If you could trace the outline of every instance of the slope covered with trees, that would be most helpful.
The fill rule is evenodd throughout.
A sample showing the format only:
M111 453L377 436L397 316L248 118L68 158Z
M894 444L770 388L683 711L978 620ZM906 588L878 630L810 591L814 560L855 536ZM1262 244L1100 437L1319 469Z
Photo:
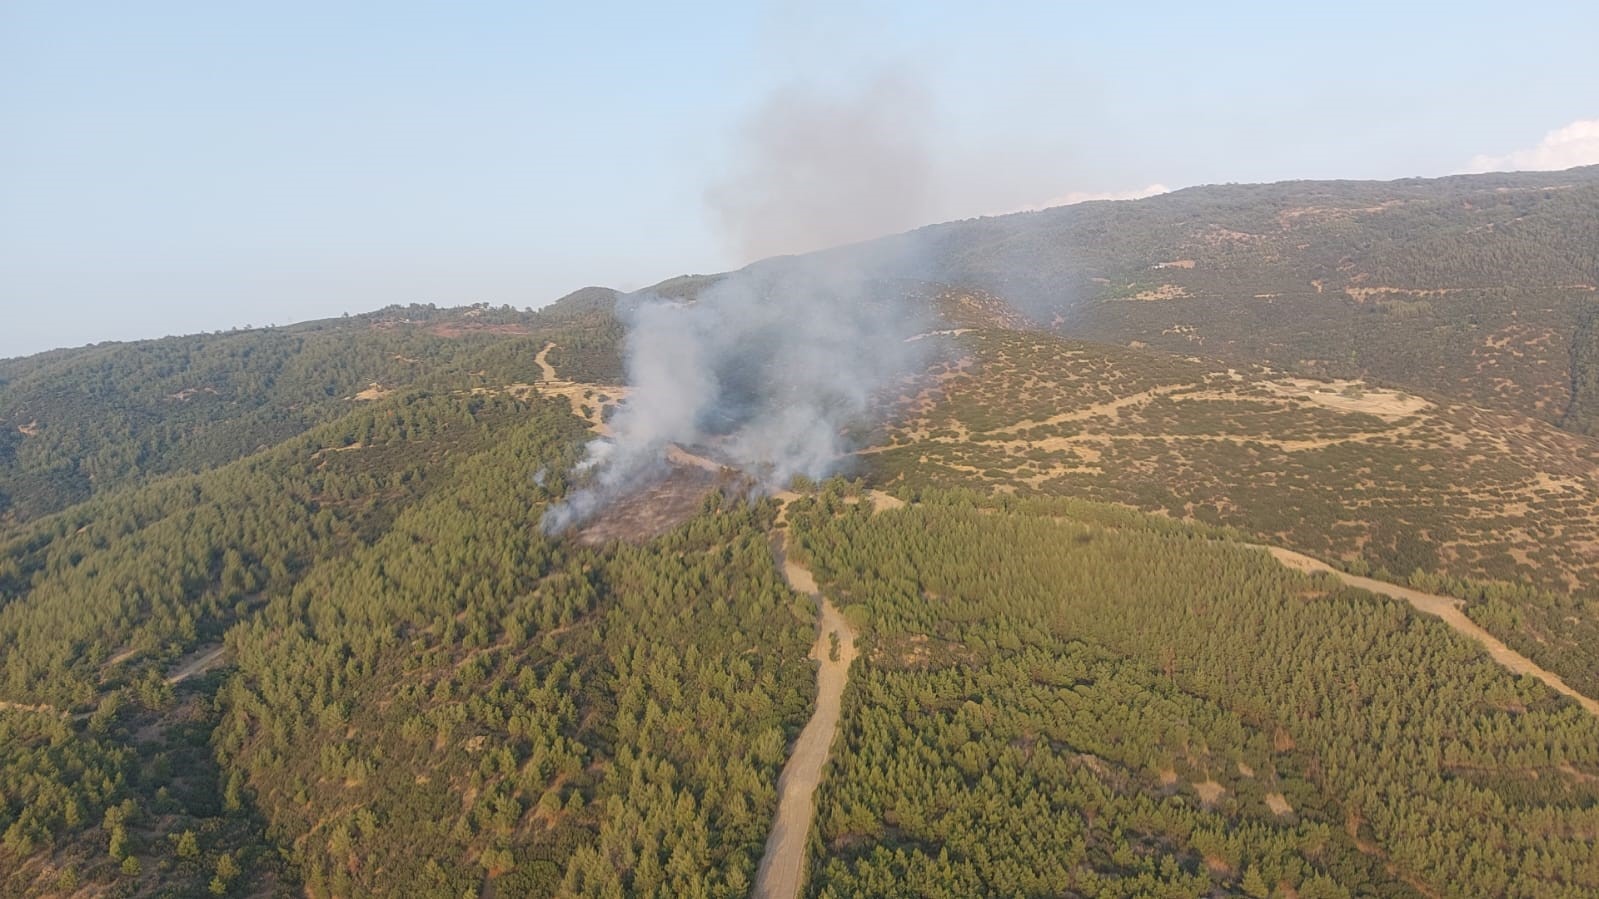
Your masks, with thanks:
M1599 687L1599 444L1535 419L1359 381L1317 381L1258 367L1055 338L1047 334L981 329L950 338L953 360L897 411L897 423L879 433L859 457L873 478L909 486L976 486L1017 495L1093 497L1185 519L1238 528L1260 541L1289 547L1367 574L1461 597L1472 616L1514 647L1595 695Z
M1592 716L1410 607L1284 568L1251 542L1290 546L1350 570L1461 597L1471 618L1587 695L1599 694L1598 329L1595 308L1599 170L1383 183L1232 185L939 226L909 236L933 263L922 279L881 284L943 316L926 374L884 395L879 419L853 423L855 473L910 502L873 518L853 485L806 485L788 508L792 545L863 635L811 836L807 895L1362 896L1587 896L1599 891L1599 728ZM669 490L683 506L627 543L542 535L538 518L583 475L572 473L622 380L628 297L591 287L540 311L412 306L304 325L65 350L0 362L0 894L26 896L747 896L777 802L776 779L813 701L814 606L786 586L773 560L777 504L709 475ZM715 275L665 281L660 293L690 303Z
M535 314L484 306L445 310L427 306L391 307L372 314L273 328L86 347L0 361L0 524L36 518L113 489L170 473L203 471L276 445L319 424L342 417L354 402L371 401L411 386L434 388L493 385L537 380L528 335L558 339L587 374L606 369L606 360L593 361L592 345L614 346L616 325L608 304L614 293L596 289L582 292Z
M797 535L824 586L865 629L864 673L851 683L845 745L824 788L813 896L900 895L914 882L916 895L1301 895L1579 896L1599 888L1595 853L1599 720L1534 681L1514 679L1446 627L1387 600L1284 569L1264 553L1172 525L1069 502L982 502L973 494L925 494L918 505L879 515L826 498L792 516Z

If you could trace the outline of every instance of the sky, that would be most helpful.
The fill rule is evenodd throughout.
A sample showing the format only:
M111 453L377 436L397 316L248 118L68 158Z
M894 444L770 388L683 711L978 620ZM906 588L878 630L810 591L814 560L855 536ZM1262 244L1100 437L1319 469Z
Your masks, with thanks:
M812 3L276 2L268 4L0 0L0 357L62 346L295 321L412 302L538 307L589 283L632 290L678 274L728 270L766 252L796 252L863 233L795 228L753 243L728 222L782 211L742 201L751 134L781 134L785 110L844 104L865 90L916 148L922 192L912 219L865 215L857 225L879 231L1094 198L1131 197L1193 184L1311 178L1394 178L1507 168L1560 168L1599 161L1599 3L1332 3L1298 11L1283 3Z

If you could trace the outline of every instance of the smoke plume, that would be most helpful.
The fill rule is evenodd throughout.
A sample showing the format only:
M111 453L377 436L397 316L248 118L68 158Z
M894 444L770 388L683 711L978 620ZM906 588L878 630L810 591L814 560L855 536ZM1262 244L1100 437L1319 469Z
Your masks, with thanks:
M909 285L924 269L915 239L900 238L795 257L768 259L716 279L688 300L647 293L624 298L617 309L626 326L625 353L630 395L611 421L612 438L592 441L578 471L588 482L545 514L544 529L552 533L582 522L614 499L662 475L671 446L700 447L773 488L801 474L815 478L830 474L849 451L845 430L867 413L873 393L915 369L926 343L905 340L922 329L925 306L911 301ZM731 177L708 191L708 202L733 249L747 253L812 250L909 226L926 208L921 102L914 91L898 80L884 78L848 96L827 96L791 89L777 93L753 115L743 131Z
M930 101L915 81L906 75L884 73L850 94L829 94L798 87L780 89L756 110L739 133L738 151L728 176L705 192L708 205L731 248L748 260L809 251L872 238L926 224L931 210L931 164L926 148L931 137Z

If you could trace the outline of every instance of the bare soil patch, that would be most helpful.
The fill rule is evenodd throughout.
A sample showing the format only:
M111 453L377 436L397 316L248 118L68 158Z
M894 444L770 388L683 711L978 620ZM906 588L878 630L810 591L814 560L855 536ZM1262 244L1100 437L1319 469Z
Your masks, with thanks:
M1142 291L1130 297L1116 298L1122 300L1144 302L1174 300L1192 296L1184 286L1167 283L1151 289Z
M1265 382L1264 386L1281 395L1306 400L1335 411L1365 413L1391 419L1407 417L1429 407L1430 403L1424 399L1398 391L1370 387L1354 381L1318 381L1306 379L1287 379L1282 381Z
M602 436L612 433L605 421L608 410L622 403L628 392L628 388L620 385L607 385L565 380L561 379L553 365L548 359L549 353L559 345L552 342L546 345L534 358L542 376L534 385L512 385L513 388L530 386L547 395L560 396L568 400L574 413L588 421L591 429Z

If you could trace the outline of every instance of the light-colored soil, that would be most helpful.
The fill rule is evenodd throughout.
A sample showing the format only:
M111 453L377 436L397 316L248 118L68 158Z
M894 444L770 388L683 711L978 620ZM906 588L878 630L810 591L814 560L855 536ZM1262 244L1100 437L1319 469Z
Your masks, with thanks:
M968 328L958 328L954 329L949 329L932 331L914 335L905 339L905 343L916 342L931 337L946 336L953 337L962 335L971 332L976 329Z
M899 509L905 507L905 502L897 497L877 490L870 490L865 493L867 498L873 506L874 514Z
M104 664L105 667L115 666L127 661L138 654L138 650L132 647L128 647L118 652L106 660Z
M1307 400L1334 411L1367 413L1386 418L1401 418L1415 414L1431 405L1425 399L1396 391L1369 387L1353 381L1318 381L1306 379L1288 379L1283 381L1266 382L1265 386L1282 395Z
M1118 300L1143 302L1160 301L1165 301L1184 298L1190 296L1189 290L1179 285L1173 284L1163 284L1158 287L1142 291L1131 297L1113 298Z
M30 437L37 436L40 431L40 426L36 419L25 425L19 425L17 428L18 432L25 436Z
M666 452L667 460L674 465L679 465L696 467L715 474L721 474L727 466L701 455L695 453L676 443L668 445Z
M1194 783L1193 786L1203 802L1207 804L1213 804L1226 792L1225 788L1219 783L1213 780Z
M222 664L227 649L224 644L207 648L203 647L193 652L167 677L166 682L170 685L175 685L189 678L206 672Z
M1293 812L1293 808L1282 793L1267 793L1264 798L1265 804L1275 815L1284 816Z
M546 345L536 356L535 361L541 372L541 381L550 382L559 380L553 366L548 360L548 354L558 345L552 342Z
M375 401L391 394L393 391L384 389L380 384L373 382L368 388L357 393L353 398L362 401Z
M1188 385L1169 385L1148 390L1107 401L1095 403L1042 419L1027 419L993 430L993 434L1010 434L1029 429L1053 427L1070 422L1077 422L1100 418L1115 418L1122 410L1145 405L1157 399L1184 389Z
M561 379L553 365L548 360L549 353L559 345L550 342L534 357L542 375L533 387L543 394L562 397L568 400L574 413L588 422L591 430L603 436L608 436L612 433L605 420L606 411L624 399L628 391L625 386L595 384Z
M819 592L813 573L786 554L786 530L779 530L783 575L792 589L813 597L818 605L818 632L809 657L818 661L817 696L813 713L794 745L778 781L778 806L766 848L758 869L753 896L759 899L792 899L800 894L805 872L807 838L815 813L814 791L820 782L836 732L849 667L856 656L856 632L832 603ZM833 653L833 642L836 637L838 648L836 659Z
M1480 644L1493 660L1511 672L1536 678L1557 692L1572 698L1591 714L1599 717L1599 702L1580 693L1565 683L1563 679L1515 651L1467 617L1461 609L1462 602L1455 598L1432 594L1369 578L1341 572L1314 558L1280 547L1265 547L1275 559L1287 566L1306 573L1329 573L1353 587L1405 601L1419 611L1439 618L1456 631Z
M338 453L356 451L366 448L365 444L361 442L357 442L346 446L325 447L312 453L311 458L315 459L331 453Z
M0 700L0 711L28 712L56 716L64 718L68 717L67 713L51 706L42 704L34 705Z

